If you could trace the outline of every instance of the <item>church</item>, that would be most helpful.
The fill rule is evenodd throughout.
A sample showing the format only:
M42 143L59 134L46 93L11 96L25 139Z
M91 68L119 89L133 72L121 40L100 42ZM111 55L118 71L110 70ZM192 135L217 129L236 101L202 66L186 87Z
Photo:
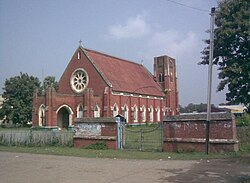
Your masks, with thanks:
M59 88L56 90L50 86L42 95L38 91L34 92L33 102L32 121L34 127L40 126L48 128L67 129L74 126L74 121L80 118L87 117L91 118L123 116L128 124L140 124L161 122L165 115L169 116L178 114L178 92L177 87L176 64L175 59L165 55L153 58L151 63L154 64L154 74L151 74L143 65L103 53L85 48L80 44L73 55L59 81Z

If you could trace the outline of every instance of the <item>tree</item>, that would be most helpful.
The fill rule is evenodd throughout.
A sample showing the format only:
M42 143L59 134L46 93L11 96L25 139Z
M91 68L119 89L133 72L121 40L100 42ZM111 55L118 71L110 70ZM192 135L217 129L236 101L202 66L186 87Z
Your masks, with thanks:
M32 117L32 111L33 93L35 89L40 87L40 83L38 78L33 76L29 76L28 74L20 73L20 75L6 79L5 84L3 96L4 100L2 107L0 111L0 118L6 118L7 121L11 121L15 124L21 122L22 126L26 126L27 122L31 121Z
M188 105L184 107L180 106L180 112L183 113L190 113L197 112L199 113L208 111L207 110L207 104L202 104L204 103L197 104L189 103ZM216 107L215 108L214 104L211 105L212 109L215 109Z
M56 91L58 88L58 83L55 78L54 76L47 76L46 78L45 76L45 80L44 78L42 89L45 90L49 87L51 87L55 88Z
M250 25L249 21L250 13L250 0L223 0L219 2L218 8L216 12L215 23L216 27L214 32L215 36L214 43L214 55L213 64L218 65L220 83L219 84L217 90L220 91L224 90L226 86L228 89L228 93L226 93L226 100L231 104L244 104L250 112L250 93L249 95L250 87L250 43ZM209 51L209 40L204 41L208 44L201 53L202 53L202 61L198 64L208 64Z

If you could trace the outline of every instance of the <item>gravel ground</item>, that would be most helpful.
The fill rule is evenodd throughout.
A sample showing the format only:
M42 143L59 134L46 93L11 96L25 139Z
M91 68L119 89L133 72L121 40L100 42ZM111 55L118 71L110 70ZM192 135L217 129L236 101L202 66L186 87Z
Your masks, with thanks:
M20 153L0 152L0 183L48 183L52 182L69 183L134 183L175 182L192 182L196 183L205 182L245 182L250 183L250 155L240 159L199 160L192 161L170 160L136 160L114 159L84 158L63 156L43 155Z

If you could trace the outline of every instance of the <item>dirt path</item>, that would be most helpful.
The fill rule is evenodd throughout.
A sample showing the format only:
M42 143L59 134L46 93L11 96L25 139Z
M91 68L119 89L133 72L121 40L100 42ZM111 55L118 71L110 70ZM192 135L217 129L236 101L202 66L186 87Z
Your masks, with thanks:
M0 183L48 183L52 182L69 183L119 183L143 183L166 182L240 182L247 179L250 179L250 157L246 157L246 160L243 161L235 159L231 160L212 160L208 162L206 160L194 161L188 161L170 160L166 161L156 160L131 160L109 159L88 158L68 157L62 156L42 155L2 152L0 152Z

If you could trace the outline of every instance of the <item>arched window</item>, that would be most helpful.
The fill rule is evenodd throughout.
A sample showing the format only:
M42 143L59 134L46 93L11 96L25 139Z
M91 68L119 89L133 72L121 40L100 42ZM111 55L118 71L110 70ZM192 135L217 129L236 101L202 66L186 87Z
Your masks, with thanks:
M173 82L174 80L173 69L174 71L174 64L172 60L170 60L170 82Z
M153 122L154 116L153 114L154 110L152 106L150 106L150 120L149 118L150 122Z
M127 123L129 121L128 108L126 104L124 107L124 116L126 120Z
M163 107L162 112L163 110L163 116L167 115L166 114L166 107Z
M161 121L160 120L160 107L157 107L157 122Z
M173 78L173 72L171 70L170 75L170 80L172 83L174 79Z
M142 106L141 114L142 122L145 122L146 120L146 110L145 106Z
M138 122L138 109L136 105L134 105L133 118L134 122Z
M114 104L113 111L113 117L116 117L117 116L119 112L119 108L118 108L117 104Z
M80 103L77 108L77 118L83 118L83 107Z
M159 82L164 82L164 78L163 73L160 73L159 76Z
M100 117L100 109L98 105L96 105L94 109L94 118L96 118Z
M38 121L38 125L41 126L45 126L46 125L45 122L45 106L42 104L39 108L38 115L38 119L39 117Z

